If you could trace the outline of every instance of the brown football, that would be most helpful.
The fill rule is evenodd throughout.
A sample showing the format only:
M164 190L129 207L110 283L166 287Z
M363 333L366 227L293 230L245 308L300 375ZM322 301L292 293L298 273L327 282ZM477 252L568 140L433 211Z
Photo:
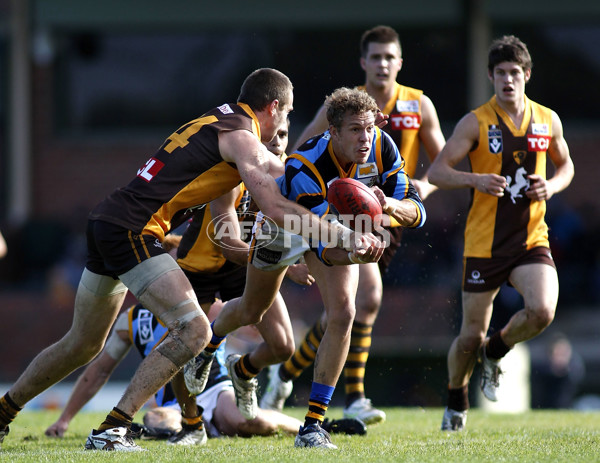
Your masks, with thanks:
M371 189L359 181L350 178L336 179L329 186L327 194L327 199L333 210L332 212L341 216L340 221L354 230L361 232L371 232L381 225L382 206L376 196Z

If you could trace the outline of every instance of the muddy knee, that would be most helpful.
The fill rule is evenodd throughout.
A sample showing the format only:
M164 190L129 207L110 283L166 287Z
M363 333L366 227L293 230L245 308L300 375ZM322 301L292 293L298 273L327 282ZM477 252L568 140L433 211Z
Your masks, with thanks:
M169 328L169 334L157 348L157 351L170 360L178 367L181 367L200 352L207 342L210 334L210 328L207 320L198 303L195 299L188 299L177 304L159 315L160 320Z

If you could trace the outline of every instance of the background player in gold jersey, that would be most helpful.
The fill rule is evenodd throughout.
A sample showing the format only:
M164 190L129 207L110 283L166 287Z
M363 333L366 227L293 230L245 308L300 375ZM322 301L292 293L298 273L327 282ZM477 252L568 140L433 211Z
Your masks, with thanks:
M532 76L532 62L526 45L514 36L505 36L492 43L488 56L488 75L496 93L491 100L462 118L442 151L429 169L429 180L442 188L471 188L473 195L465 231L464 267L462 300L463 314L461 328L448 353L449 386L447 407L442 422L442 430L457 431L464 428L469 407L468 384L478 357L482 363L481 387L484 395L495 402L500 372L499 361L515 344L532 338L544 330L553 320L557 303L559 283L555 266L549 249L548 228L544 220L546 201L569 185L574 175L574 169L560 119L555 112L529 100L525 94L525 86ZM524 308L516 313L501 330L486 338L492 314L494 300L503 282L509 282L524 298ZM468 155L472 172L459 171L453 168ZM555 165L554 175L546 180L546 158Z
M434 104L422 91L398 84L396 80L403 63L401 46L397 32L389 26L378 26L363 32L360 44L360 64L365 73L365 83L361 88L374 98L379 108L388 117L388 123L383 128L394 140L405 162L405 170L423 201L436 188L427 181L426 176L419 180L414 178L421 145L431 162L443 147L445 141ZM399 246L401 226L389 229L392 240L378 264L361 265L359 286L356 302L356 317L352 329L351 346L344 372L346 393L344 417L358 418L369 424L385 421L385 413L373 407L370 400L365 397L364 384L365 368L371 344L371 333L381 305L383 289L381 274L385 272ZM303 343L297 349L293 357L278 369L271 369L269 386L261 402L261 407L280 409L292 390L292 380L297 378L312 362L323 334L326 321L323 317L309 331ZM326 115L326 109L323 105L298 138L294 150L309 138L326 131L329 127Z

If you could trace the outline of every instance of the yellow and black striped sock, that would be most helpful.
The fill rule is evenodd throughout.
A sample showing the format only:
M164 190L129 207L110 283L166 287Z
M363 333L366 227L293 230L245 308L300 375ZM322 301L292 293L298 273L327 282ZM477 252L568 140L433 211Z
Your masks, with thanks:
M309 400L309 407L308 412L305 416L305 426L308 426L312 424L317 424L321 425L323 423L325 414L329 406L313 400Z
M222 336L216 335L214 332L214 326L215 320L211 324L212 336L209 342L202 353L205 357L213 355L215 352L224 341L226 339L226 335Z
M133 420L133 418L116 407L114 407L112 411L108 414L104 422L103 421L97 430L100 431L116 427L123 427L130 428Z
M234 367L236 375L241 379L248 380L255 377L259 374L260 370L253 366L250 361L250 354L245 354L235 363Z
M372 337L372 325L370 325L354 321L351 332L351 336L349 352L344 366L345 386L345 403L346 408L358 399L365 397L364 388L365 369L371 345Z
M22 409L12 400L7 392L4 396L0 398L0 429L4 429L15 419L17 415Z
M224 339L216 343L209 342L207 346L205 347L204 352L205 354L209 355L213 355L220 346L222 343Z
M202 430L204 427L203 423L202 414L200 413L199 412L198 416L190 418L188 417L182 416L182 425L187 428L189 429Z
M290 359L289 359L280 367L279 372L281 379L285 381L294 380L298 378L306 368L310 366L314 361L318 349L324 334L320 319L319 319L308 332L301 344L296 350Z

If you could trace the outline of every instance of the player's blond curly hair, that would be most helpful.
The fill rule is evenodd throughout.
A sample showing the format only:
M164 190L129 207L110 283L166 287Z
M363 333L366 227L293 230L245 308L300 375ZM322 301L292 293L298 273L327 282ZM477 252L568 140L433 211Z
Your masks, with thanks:
M374 99L365 91L343 87L336 90L326 98L325 103L327 118L329 124L339 130L347 113L352 115L365 113L371 111L375 115L379 109Z

